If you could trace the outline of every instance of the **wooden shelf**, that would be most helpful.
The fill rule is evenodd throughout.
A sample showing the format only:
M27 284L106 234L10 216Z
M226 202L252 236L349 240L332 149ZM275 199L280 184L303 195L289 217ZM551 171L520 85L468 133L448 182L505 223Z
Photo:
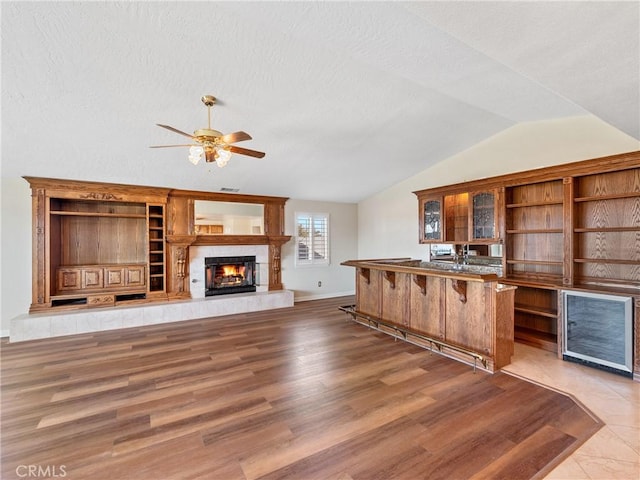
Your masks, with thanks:
M507 259L506 262L508 264L524 264L539 265L543 265L562 266L564 262L560 261L550 261L536 260L514 259Z
M592 233L607 232L631 232L640 231L640 226L638 227L602 227L580 228L574 228L574 233L589 233L594 232Z
M510 275L503 279L503 283L516 286L530 287L535 288L546 290L551 290L555 291L562 286L562 278L558 276L556 277L549 277L544 283L535 281L531 279L529 275L518 276L519 275Z
M574 202L586 202L599 201L620 199L624 199L631 198L640 197L640 192L624 192L622 193L604 195L592 196L578 197L574 198Z
M594 279L583 277L585 278L579 278L577 283L570 287L564 287L573 290L589 291L628 295L633 295L635 296L640 295L640 285L633 287L628 284L617 286L596 285L587 283L581 283L590 280L603 280L601 279Z
M537 331L532 329L524 328L516 326L514 333L514 337L516 341L533 346L555 353L557 352L557 336L554 334Z
M522 203L516 203L506 204L506 208L510 209L515 208L521 208L541 206L556 205L563 205L563 200L543 200L541 201L530 202Z
M53 210L49 212L51 215L66 216L91 217L99 217L122 218L129 218L144 219L147 217L143 214L138 214L116 213L92 212L68 211Z
M576 263L591 263L606 264L629 265L640 265L640 260L613 259L593 258L575 258L572 260Z
M516 304L514 307L515 311L551 318L556 319L558 314L556 310L548 308L526 305L522 305Z
M562 234L564 230L560 228L558 229L511 229L505 230L509 234Z

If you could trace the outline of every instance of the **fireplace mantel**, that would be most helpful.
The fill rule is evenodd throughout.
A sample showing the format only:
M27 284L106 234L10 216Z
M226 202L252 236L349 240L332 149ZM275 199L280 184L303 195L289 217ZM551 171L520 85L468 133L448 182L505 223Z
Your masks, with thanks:
M169 249L170 262L168 276L168 286L173 298L190 298L189 284L190 280L189 269L189 247L196 246L265 245L269 246L269 280L268 291L283 290L283 285L281 279L281 246L290 240L291 236L283 235L167 235L166 239Z
M290 240L291 236L252 235L194 235L195 238L192 245L201 246L232 245L282 245Z

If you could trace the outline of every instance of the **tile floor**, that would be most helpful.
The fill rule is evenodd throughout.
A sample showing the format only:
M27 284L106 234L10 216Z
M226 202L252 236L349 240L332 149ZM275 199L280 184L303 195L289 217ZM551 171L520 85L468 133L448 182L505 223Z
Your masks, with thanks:
M516 343L516 349L510 365L503 370L570 394L604 422L605 426L545 478L549 480L560 480L589 479L610 480L617 479L640 480L640 382L634 382L628 378L569 362L561 361L553 353Z

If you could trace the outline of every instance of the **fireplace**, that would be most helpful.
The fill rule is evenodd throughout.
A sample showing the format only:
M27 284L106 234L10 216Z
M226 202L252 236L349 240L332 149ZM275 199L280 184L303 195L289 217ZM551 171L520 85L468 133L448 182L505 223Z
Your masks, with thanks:
M211 296L256 291L256 256L228 256L226 257L205 257L205 296Z

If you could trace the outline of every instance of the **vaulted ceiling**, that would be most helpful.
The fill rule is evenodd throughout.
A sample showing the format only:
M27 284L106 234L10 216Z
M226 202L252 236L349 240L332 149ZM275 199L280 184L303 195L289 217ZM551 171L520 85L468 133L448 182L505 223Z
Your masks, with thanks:
M320 200L356 202L519 123L592 114L630 136L640 140L640 2L564 2L2 2L2 176L28 175L162 186L210 191L237 187L241 192ZM187 161L187 148L149 149L150 145L185 143L186 138L155 126L160 122L190 133L207 125L207 112L199 97L210 93L220 100L213 110L212 127L225 133L244 130L254 138L238 146L267 152L263 159L234 155L224 169L202 162L195 167Z

